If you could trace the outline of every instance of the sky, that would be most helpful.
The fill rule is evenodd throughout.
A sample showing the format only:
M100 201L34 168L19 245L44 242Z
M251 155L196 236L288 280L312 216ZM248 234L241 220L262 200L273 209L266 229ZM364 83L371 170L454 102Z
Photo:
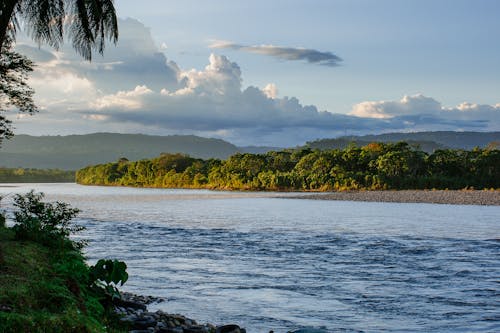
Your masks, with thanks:
M39 47L24 36L18 36L17 49L37 62L37 67L30 80L36 92L35 99L42 110L34 116L14 116L15 132L35 135L74 134L101 132L142 133L156 135L191 134L224 139L239 145L294 146L316 139L351 135L432 130L500 131L500 0L257 0L250 1L218 0L149 1L121 0L114 2L119 16L120 37L117 46L108 45L103 57L96 55L91 63L85 62L67 46L56 51L44 46Z

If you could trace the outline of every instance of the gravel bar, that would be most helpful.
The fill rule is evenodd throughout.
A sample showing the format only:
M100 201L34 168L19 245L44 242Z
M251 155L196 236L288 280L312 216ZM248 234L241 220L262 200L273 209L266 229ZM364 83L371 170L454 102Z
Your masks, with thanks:
M292 196L291 198L326 200L354 201L377 202L415 203L451 204L458 205L483 205L500 206L500 190L401 190L397 191L389 190L383 191L352 191L332 192L313 194Z

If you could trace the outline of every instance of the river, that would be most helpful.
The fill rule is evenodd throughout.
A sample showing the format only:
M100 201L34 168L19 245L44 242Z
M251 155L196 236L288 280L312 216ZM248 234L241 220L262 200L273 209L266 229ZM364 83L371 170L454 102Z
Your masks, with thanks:
M164 297L168 301L152 305L152 309L184 314L201 322L224 323L238 323L250 332L284 332L305 327L321 328L334 332L410 331L415 332L500 332L500 206L474 206L333 201L288 198L288 193L234 192L79 186L75 184L14 184L0 187L0 196L5 196L3 207L9 207L13 194L26 192L32 189L46 193L47 199L67 202L82 210L76 221L88 228L80 237L88 240L89 244L85 251L90 264L101 258L116 258L127 262L130 278L122 289L140 294Z

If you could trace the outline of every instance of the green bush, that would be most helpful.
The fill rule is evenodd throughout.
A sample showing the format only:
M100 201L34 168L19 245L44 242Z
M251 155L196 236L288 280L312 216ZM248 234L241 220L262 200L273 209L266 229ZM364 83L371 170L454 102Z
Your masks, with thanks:
M68 204L59 202L51 203L43 202L44 194L32 191L24 195L15 195L14 200L14 225L11 230L3 229L11 234L7 249L16 250L17 256L8 256L8 267L25 267L17 274L23 276L22 283L16 282L16 288L3 288L12 284L11 277L0 275L0 301L12 307L14 311L6 313L0 311L0 332L90 332L103 331L104 327L112 328L119 326L112 314L111 309L112 299L121 297L117 287L123 285L128 279L125 262L101 258L94 266L88 266L82 253L83 242L76 242L70 239L70 235L85 228L70 222L78 214L78 209L71 208ZM28 253L26 249L33 249L33 253ZM0 250L6 250L1 245Z
M78 214L79 210L71 207L66 203L57 202L53 203L41 202L45 195L42 193L35 193L33 190L24 195L17 194L14 198L14 205L17 209L14 213L14 218L15 224L13 228L16 234L16 238L22 240L31 240L48 246L55 247L59 245L80 248L85 244L82 242L73 242L69 240L70 234L84 230L84 227L71 224L71 220Z

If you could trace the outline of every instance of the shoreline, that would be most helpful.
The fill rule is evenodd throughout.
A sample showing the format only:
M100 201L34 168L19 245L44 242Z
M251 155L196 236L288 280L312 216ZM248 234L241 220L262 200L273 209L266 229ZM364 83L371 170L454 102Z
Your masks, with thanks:
M500 190L377 190L373 191L352 191L332 192L316 193L312 194L291 196L286 198L321 200L350 201L375 202L406 203L422 203L437 204L468 205L500 206Z

